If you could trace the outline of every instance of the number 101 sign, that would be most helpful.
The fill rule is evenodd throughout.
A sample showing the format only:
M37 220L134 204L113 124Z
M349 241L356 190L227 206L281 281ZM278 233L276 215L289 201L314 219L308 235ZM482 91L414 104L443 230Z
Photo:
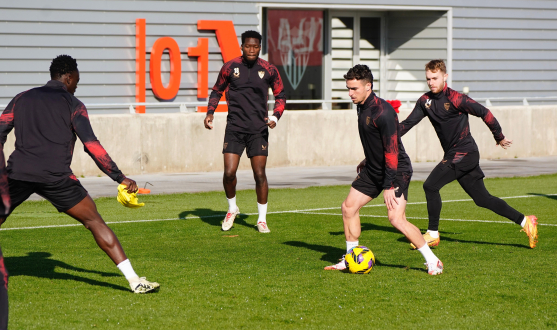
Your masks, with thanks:
M153 93L159 100L170 100L176 97L180 88L181 76L181 54L177 41L170 37L163 37L156 40L151 49L149 65L150 72L149 77ZM198 30L214 30L225 63L236 57L241 56L241 53L234 26L232 21L198 20L197 25ZM136 19L136 102L145 102L146 90L146 23L146 19ZM209 42L208 38L198 38L197 47L188 47L187 55L191 57L197 57L197 98L208 98L208 68ZM165 86L162 81L161 72L162 55L165 50L168 50L170 63L170 76L169 83ZM145 106L137 106L136 113L145 113ZM219 110L227 112L227 107L219 106ZM198 111L206 111L206 107L198 107Z

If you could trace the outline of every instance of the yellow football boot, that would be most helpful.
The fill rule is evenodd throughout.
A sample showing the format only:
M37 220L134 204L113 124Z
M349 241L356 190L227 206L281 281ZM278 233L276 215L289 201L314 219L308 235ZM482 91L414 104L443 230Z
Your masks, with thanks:
M531 216L526 216L526 223L524 227L521 231L525 232L527 235L529 239L529 247L534 248L538 242L537 217L533 215L529 215Z
M440 235L438 238L434 238L430 236L429 232L426 232L423 236L428 246L433 247L438 246L440 242ZM412 243L410 243L412 249L416 249L416 246Z

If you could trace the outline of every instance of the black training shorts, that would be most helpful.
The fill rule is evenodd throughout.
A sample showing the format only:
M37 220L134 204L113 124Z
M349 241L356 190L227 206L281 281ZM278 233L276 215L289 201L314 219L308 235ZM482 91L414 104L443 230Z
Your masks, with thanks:
M268 130L257 134L250 134L226 130L225 133L223 148L223 153L230 153L242 155L245 148L248 158L251 158L255 156L268 156Z
M77 178L73 174L56 182L50 183L43 183L23 181L8 178L10 196L12 205L10 211L10 213L18 206L27 199L34 193L36 193L50 202L60 212L64 212L72 208L84 199L88 194Z
M366 167L364 167L353 182L352 187L358 191L374 199L380 194L383 189L383 178L372 174ZM399 189L395 192L395 196L398 198L403 195L406 201L408 201L408 189L411 177L412 177L412 172L397 172L394 186Z

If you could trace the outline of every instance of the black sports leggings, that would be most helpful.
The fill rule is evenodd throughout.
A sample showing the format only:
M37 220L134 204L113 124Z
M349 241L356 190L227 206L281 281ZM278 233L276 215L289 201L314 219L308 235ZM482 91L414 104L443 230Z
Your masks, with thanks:
M429 175L423 186L426 196L429 219L428 230L434 231L438 231L442 202L439 191L442 187L456 179L468 195L472 198L476 205L490 210L497 214L507 218L512 221L520 225L524 217L524 215L508 205L505 201L489 194L484 184L483 179L484 176L478 164L475 168L468 172L464 173L460 172L452 166L439 163Z

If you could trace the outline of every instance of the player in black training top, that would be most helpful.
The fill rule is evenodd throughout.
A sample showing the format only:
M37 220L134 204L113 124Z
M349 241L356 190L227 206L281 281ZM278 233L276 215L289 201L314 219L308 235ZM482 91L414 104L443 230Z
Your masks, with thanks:
M5 267L2 251L0 248L0 330L8 329L8 273ZM1 197L0 206L0 216L4 216L8 214L11 204L9 192L7 173L5 166L5 159L3 150L0 150L0 199Z
M358 174L352 185L349 194L342 205L342 210L347 254L355 247L359 245L359 238L361 230L359 210L383 191L384 201L388 209L388 219L393 226L406 236L409 241L418 246L425 259L429 275L435 275L443 273L443 264L433 253L425 241L417 227L406 220L405 212L408 196L408 188L412 174L411 162L405 151L400 138L397 113L388 102L376 96L372 89L373 85L373 76L369 68L365 65L356 65L344 76L350 97L357 106L359 135L364 150L365 158L357 167ZM346 269L344 257L337 264L325 267L326 270L342 270Z
M470 133L468 115L470 114L481 118L490 129L498 145L505 149L511 146L512 140L506 139L498 122L489 110L465 95L457 92L449 88L446 83L448 75L443 60L432 60L425 65L427 81L430 91L422 96L417 102L413 111L400 125L402 136L427 116L435 129L444 151L443 159L433 170L423 185L426 196L429 219L428 231L423 235L430 246L437 246L440 241L438 229L442 204L439 189L456 179L462 187L478 206L486 208L522 226L529 238L529 247L534 248L537 242L537 219L534 215L526 216L508 205L505 201L489 194L483 183L484 174L479 165L480 156L478 148Z
M160 285L137 276L125 254L115 234L106 224L97 211L95 203L72 172L70 167L76 136L82 141L86 152L91 156L101 170L114 180L127 186L130 193L138 190L136 182L124 176L99 142L93 132L85 105L74 96L80 76L76 60L67 55L61 55L53 59L50 68L51 80L44 86L31 89L17 95L8 105L0 117L0 141L2 149L10 131L15 128L15 151L10 155L7 168L11 206L5 217L0 218L0 225L4 223L8 215L32 194L36 193L51 202L59 212L64 212L80 222L91 231L98 245L112 260L124 274L134 292L143 293L155 290Z
M257 223L258 230L262 233L270 233L266 220L268 191L268 185L265 170L268 153L268 127L275 128L283 113L286 100L282 81L276 67L263 59L259 58L262 37L257 31L246 31L241 35L242 43L242 56L233 59L225 64L221 69L216 83L211 94L204 124L207 129L212 129L213 115L223 94L226 93L226 99L228 106L227 124L224 139L223 151L224 157L224 172L223 183L229 207L226 215L222 224L222 231L230 230L239 211L236 202L236 174L242 152L246 149L248 158L250 158L256 184L256 189L259 217ZM272 88L275 99L274 115L269 116L267 107L269 86Z

